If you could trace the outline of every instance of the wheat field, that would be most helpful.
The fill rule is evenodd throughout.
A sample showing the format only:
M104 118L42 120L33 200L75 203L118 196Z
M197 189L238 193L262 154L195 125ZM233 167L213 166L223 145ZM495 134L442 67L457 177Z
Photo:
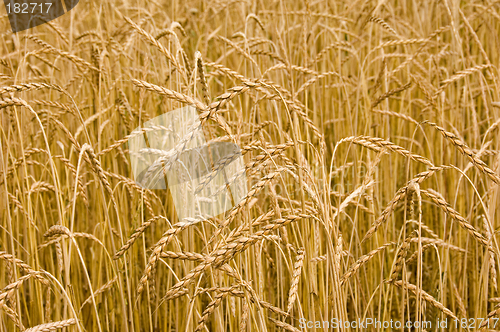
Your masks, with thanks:
M500 1L349 1L237 0L109 1L81 0L77 7L57 20L13 34L4 8L0 9L0 329L6 331L390 331L500 331L500 295L498 291L500 208ZM190 105L197 109L206 139L237 143L243 156L248 193L226 212L195 224L180 221L169 190L143 188L134 179L127 142L133 130L156 116Z

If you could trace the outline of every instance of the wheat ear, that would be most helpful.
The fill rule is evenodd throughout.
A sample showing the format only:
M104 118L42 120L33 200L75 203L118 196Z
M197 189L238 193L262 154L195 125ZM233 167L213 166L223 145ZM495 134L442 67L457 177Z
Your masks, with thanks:
M362 265L363 265L367 262L379 252L382 251L388 247L396 244L396 242L389 242L371 251L367 254L360 257L356 262L352 264L346 273L341 277L340 282L341 285L345 283L348 279L358 271Z
M297 257L295 262L294 267L290 288L288 300L287 310L288 314L292 309L294 303L297 297L297 294L298 286L303 265L304 257L304 249L302 248L298 250L297 251Z
M34 269L27 264L12 255L2 251L0 251L0 258L17 266L26 273L32 276L43 284L48 286L49 282L39 271L38 271Z
M406 288L413 292L415 295L420 294L420 295L425 301L445 314L453 318L454 319L458 320L458 319L454 313L443 305L443 304L434 299L431 295L421 289L418 289L415 285L405 282L401 281L403 280L398 280L391 283L400 288Z
M71 319L55 322L47 323L35 326L24 331L26 332L49 332L64 328L73 325L77 322L75 318L71 318Z
M154 247L153 252L150 257L147 265L142 277L139 282L137 289L137 293L140 294L144 289L144 287L152 274L160 257L162 252L168 243L178 234L183 230L193 224L188 222L180 222L173 225L173 227L166 232L164 234Z
M460 152L467 157L474 166L479 170L487 175L491 180L497 184L500 184L500 177L492 170L480 159L479 159L467 145L465 142L464 142L454 134L445 130L445 129L432 122L424 122L430 125L436 129L448 140L454 145L455 145Z
M454 220L458 222L460 226L468 232L478 241L483 245L489 248L489 244L485 237L478 231L464 218L455 210L449 205L440 194L435 191L431 189L421 189L421 192L428 197L437 205L447 214Z

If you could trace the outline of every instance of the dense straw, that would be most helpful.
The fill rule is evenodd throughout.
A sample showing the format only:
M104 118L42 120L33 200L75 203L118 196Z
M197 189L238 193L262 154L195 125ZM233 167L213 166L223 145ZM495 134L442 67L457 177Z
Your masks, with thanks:
M477 319L473 329L499 330L491 325L500 317L499 270L500 190L500 5L494 1L259 1L255 0L201 1L86 1L80 1L74 10L50 22L13 34L5 11L0 14L0 252L0 331L156 332L177 331L353 331L357 328L336 328L323 323L371 318L379 321L426 320L434 325L413 331L439 331L434 322L448 318L448 331L464 331L461 319ZM207 172L192 184L178 180L199 196L196 203L178 202L170 171L201 132L211 149L216 143L237 144L240 149L218 159L210 152ZM200 120L179 136L170 151L156 142L167 143L181 122L144 125L159 116L190 105ZM200 208L222 193L229 193L224 212L204 218L182 218L181 209ZM142 151L155 158L141 174L134 174L135 155L149 163L129 142L143 138L147 146ZM153 189L145 183L165 180L168 189ZM211 192L214 178L225 181ZM232 174L235 160L245 167Z

